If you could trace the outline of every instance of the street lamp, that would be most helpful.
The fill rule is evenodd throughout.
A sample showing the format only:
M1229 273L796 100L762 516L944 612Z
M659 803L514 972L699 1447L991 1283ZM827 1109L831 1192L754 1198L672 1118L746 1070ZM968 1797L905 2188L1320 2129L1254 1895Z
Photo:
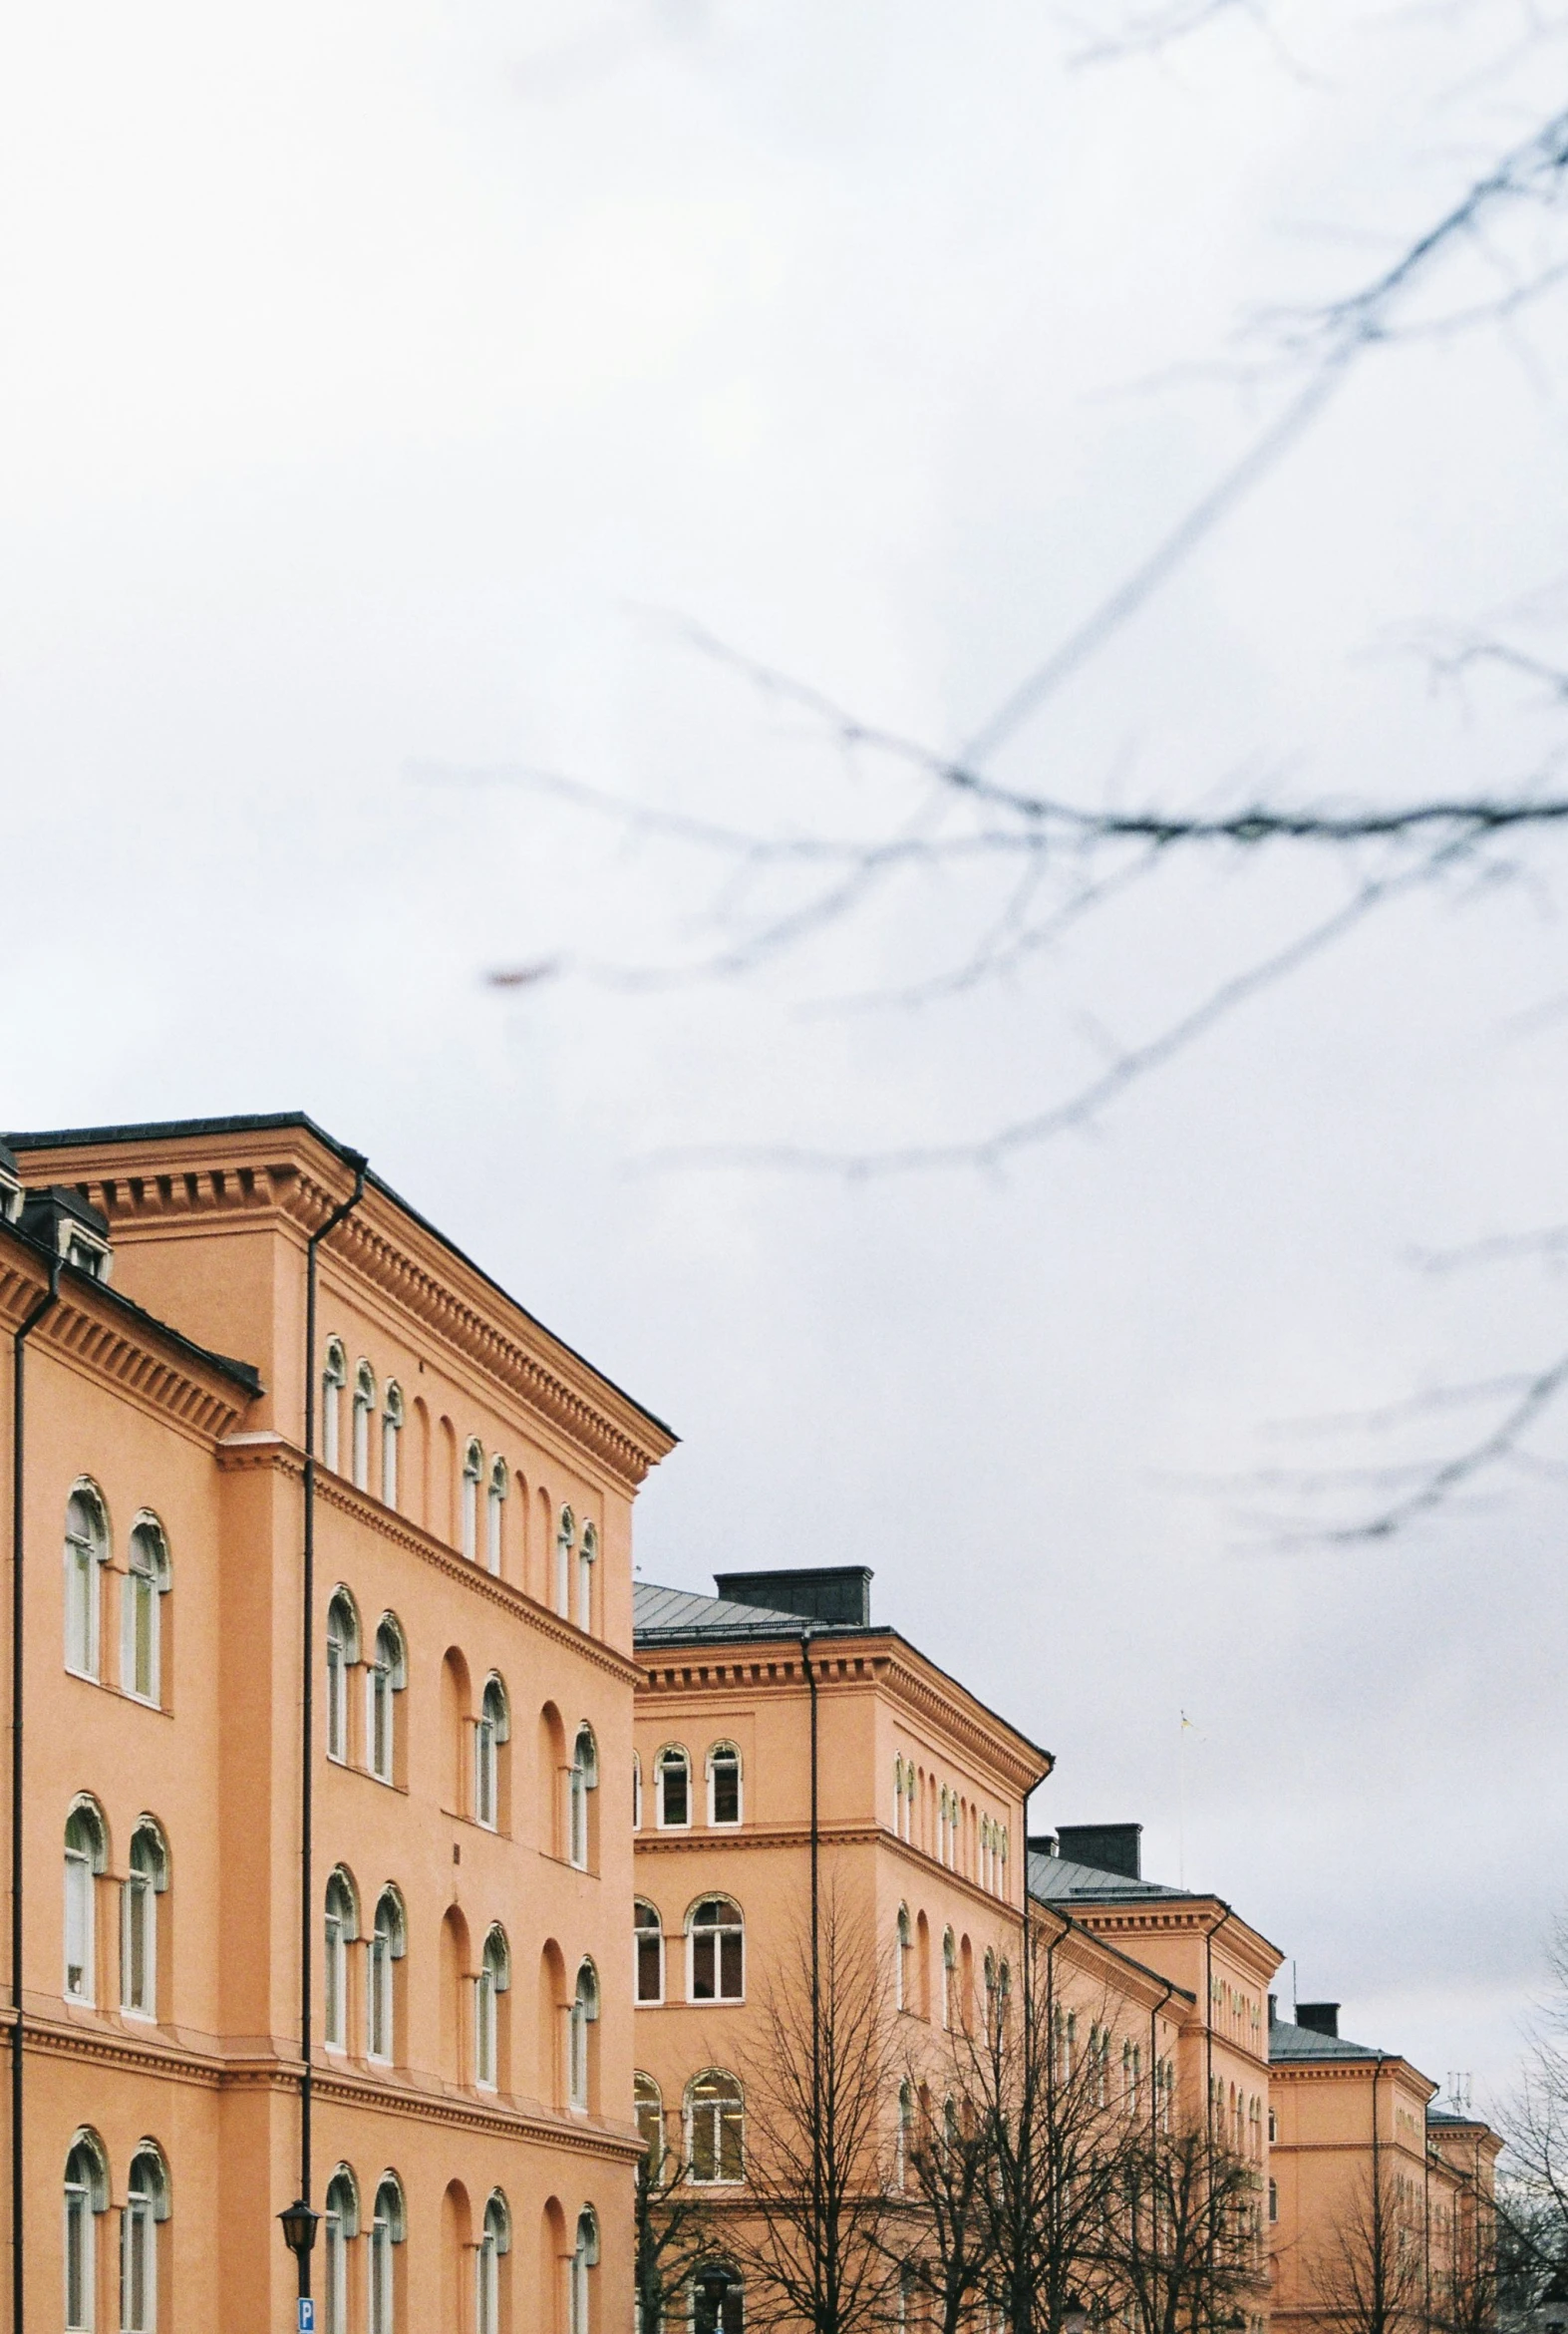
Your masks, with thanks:
M1063 2313L1063 2324L1064 2334L1085 2334L1089 2321L1089 2313L1082 2299L1076 2295L1072 2295L1067 2300Z
M300 2298L307 2298L309 2294L309 2258L315 2242L320 2215L304 2199L298 2199L278 2215L286 2244L297 2256Z

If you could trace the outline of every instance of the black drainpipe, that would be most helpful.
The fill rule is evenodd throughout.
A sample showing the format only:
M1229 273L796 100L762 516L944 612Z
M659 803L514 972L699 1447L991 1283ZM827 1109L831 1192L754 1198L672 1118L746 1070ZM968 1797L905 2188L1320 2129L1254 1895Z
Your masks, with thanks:
M13 1336L13 1534L11 1782L11 1988L13 2013L11 2087L12 2327L16 2334L24 2327L24 2177L23 2149L24 2067L23 1977L24 1907L23 1880L24 1816L23 1763L24 1669L24 1572L25 1341L58 1302L61 1262L57 1253L51 1257L49 1287L39 1297Z
M361 1154L345 1155L357 1173L354 1190L310 1237L307 1246L302 1650L301 1920L301 2050L300 2202L310 2204L313 2084L312 2058L314 1889L313 1876L314 1562L316 1314L317 1308L317 1252L321 1243L359 1203L364 1193L368 1164ZM300 2295L307 2298L310 2291L310 2253L308 2247L299 2252Z
M805 1628L800 1635L802 1666L809 1693L810 1833L810 1949L811 1983L813 2248L813 2295L816 2319L820 2322L823 2304L821 2247L823 2214L821 2114L822 2102L820 2050L818 1723L818 1692L810 1655L811 1631Z

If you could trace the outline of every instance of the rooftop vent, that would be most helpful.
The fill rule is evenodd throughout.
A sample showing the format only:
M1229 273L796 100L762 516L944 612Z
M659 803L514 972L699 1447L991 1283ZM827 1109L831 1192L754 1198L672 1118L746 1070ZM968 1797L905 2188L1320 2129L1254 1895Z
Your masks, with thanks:
M1060 1826L1057 1833L1058 1852L1064 1859L1135 1880L1140 1879L1140 1823L1093 1826Z
M7 1145L0 1139L0 1222L14 1222L19 1219L22 1205L22 1187L15 1158Z
M32 1239L71 1266L102 1282L109 1281L112 1261L108 1218L70 1186L57 1185L24 1192L20 1221L22 1231Z
M1339 2039L1339 2002L1301 2002L1297 2004L1296 2021L1299 2026L1333 2038Z
M827 1623L869 1626L871 1568L861 1565L718 1573L714 1577L719 1596L745 1605L786 1613Z

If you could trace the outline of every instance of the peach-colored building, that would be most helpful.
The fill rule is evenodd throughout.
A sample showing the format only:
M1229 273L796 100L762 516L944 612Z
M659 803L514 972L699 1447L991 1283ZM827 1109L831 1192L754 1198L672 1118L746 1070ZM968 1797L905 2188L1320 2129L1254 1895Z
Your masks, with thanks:
M1271 1999L1270 2052L1271 2147L1269 2204L1273 2319L1284 2328L1312 2334L1343 2319L1345 2290L1358 2279L1367 2287L1377 2266L1390 2295L1390 2321L1487 2323L1495 2304L1490 2281L1496 2241L1492 2205L1495 2164L1503 2143L1479 2118L1434 2106L1437 2087L1402 2056L1340 2036L1337 2002L1300 2004L1295 2020L1281 2019Z
M318 2327L384 2334L593 2334L631 2321L632 2016L624 1943L632 1893L632 1499L671 1435L530 1316L341 1146L298 1116L13 1137L0 1156L0 1313L26 1405L4 1457L6 1512L16 1494L22 1758L12 1767L23 2049L3 2035L23 2118L5 2134L19 2200L20 2260L7 2221L5 2277L25 2276L25 2329L183 2328L271 2334L294 2319L295 2268L276 2218L301 2190L305 2091L311 2092L308 2200L324 2219L311 2261ZM310 2083L302 2059L302 1924L309 1941ZM314 1343L307 1354L307 1248L318 1241ZM305 1482L307 1393L316 1430L313 1500ZM303 1597L307 1504L313 1521L313 1591ZM301 1761L308 1677L314 1752Z

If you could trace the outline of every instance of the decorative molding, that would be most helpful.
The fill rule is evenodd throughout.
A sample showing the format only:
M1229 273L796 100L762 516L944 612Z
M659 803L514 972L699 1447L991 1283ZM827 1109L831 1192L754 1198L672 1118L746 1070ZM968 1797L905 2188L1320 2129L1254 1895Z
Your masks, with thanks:
M502 1389L594 1457L630 1492L674 1446L674 1437L522 1310L374 1182L361 1206L333 1237L332 1265L365 1280ZM347 1170L304 1127L257 1134L169 1137L166 1141L29 1154L79 1167L74 1187L107 1215L113 1232L134 1240L139 1226L199 1235L221 1227L282 1221L303 1242L341 1200ZM207 1156L200 1164L174 1172L166 1164L171 1155L198 1158L203 1142ZM504 1307L528 1327L523 1334L505 1318ZM256 1149L262 1141L278 1147L270 1158ZM332 1160L325 1173L310 1163Z
M120 1306L108 1295L95 1304L92 1282L62 1276L59 1302L34 1331L33 1352L47 1351L62 1363L130 1398L150 1414L161 1418L193 1441L209 1446L231 1431L246 1407L246 1397L232 1380L214 1368L209 1378L199 1375L195 1353L182 1360L165 1347L157 1321ZM32 1264L0 1255L0 1319L15 1327L48 1284L47 1274Z
M315 1478L317 1500L348 1514L512 1615L525 1620L556 1645L623 1682L640 1686L644 1672L632 1659L600 1639L588 1635L501 1576L465 1557L439 1537L318 1463ZM229 1436L218 1446L217 1459L222 1472L274 1471L302 1481L303 1452L275 1431Z

